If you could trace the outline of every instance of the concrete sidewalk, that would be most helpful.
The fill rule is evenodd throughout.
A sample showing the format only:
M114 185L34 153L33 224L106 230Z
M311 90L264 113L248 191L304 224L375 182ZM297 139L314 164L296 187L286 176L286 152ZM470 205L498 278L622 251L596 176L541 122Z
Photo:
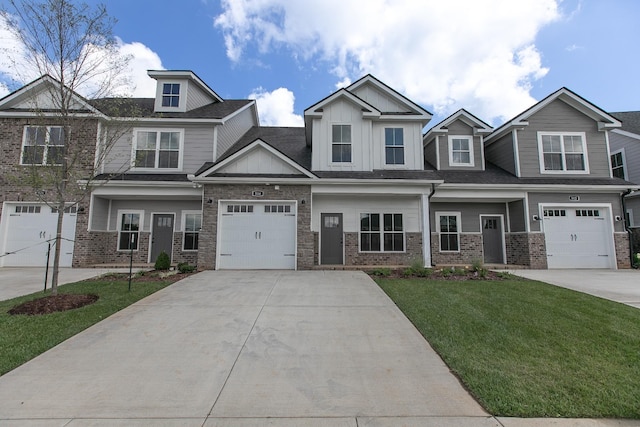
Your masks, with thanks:
M2 267L0 270L0 301L2 301L20 296L25 295L44 290L45 269L37 267ZM59 271L59 285L83 280L102 275L111 272L128 272L129 268L61 268ZM49 271L47 285L47 289L51 289L51 276L52 272L50 268ZM134 273L142 269L139 268L133 268Z

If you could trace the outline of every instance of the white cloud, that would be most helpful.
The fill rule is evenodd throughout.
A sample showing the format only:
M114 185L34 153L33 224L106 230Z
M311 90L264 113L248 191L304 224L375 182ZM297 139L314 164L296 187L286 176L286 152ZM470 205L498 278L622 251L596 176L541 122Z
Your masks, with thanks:
M117 48L120 54L130 57L127 69L124 73L118 76L126 85L117 88L117 94L123 94L140 97L153 97L155 93L155 81L146 75L148 69L163 69L160 57L145 45L137 42L125 43L117 38ZM23 85L40 77L39 72L27 59L28 55L27 50L9 29L4 18L0 15L0 40L2 40L2 46L0 58L0 95L8 93L10 85L14 90ZM90 96L96 87L96 82L89 81L77 88L78 92L85 96ZM85 48L94 50L90 59L93 64L99 64L106 53L93 45Z
M294 113L294 104L295 98L293 93L289 90L285 88L279 88L269 92L262 88L256 88L247 98L256 100L261 125L268 126L303 126L303 117Z
M528 94L532 84L549 72L541 63L541 56L533 43L540 28L560 18L557 0L482 1L460 0L441 1L437 0L368 0L365 7L359 0L307 0L303 2L284 0L223 0L223 11L214 22L224 33L228 57L234 61L240 61L248 47L256 47L264 54L274 49L288 48L299 60L314 62L324 61L336 76L338 85L367 73L371 73L420 104L433 108L438 114L447 114L463 106L488 121L513 116L536 101Z

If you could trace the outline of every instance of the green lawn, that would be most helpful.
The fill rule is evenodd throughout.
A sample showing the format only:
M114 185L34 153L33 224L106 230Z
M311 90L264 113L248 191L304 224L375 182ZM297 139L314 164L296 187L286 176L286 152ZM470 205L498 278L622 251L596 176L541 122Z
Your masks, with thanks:
M375 278L380 286L396 303L483 406L493 415L516 417L575 417L640 418L640 310L627 306L538 282L515 278L501 281L456 281L413 279Z
M41 292L26 296L0 302L0 375L4 374L90 326L137 301L171 284L174 280L169 278L165 281L133 283L131 292L128 291L128 281L104 278L59 286L58 293L95 294L100 297L96 303L78 309L39 316L9 315L8 311L15 306L29 300L36 299L46 294Z

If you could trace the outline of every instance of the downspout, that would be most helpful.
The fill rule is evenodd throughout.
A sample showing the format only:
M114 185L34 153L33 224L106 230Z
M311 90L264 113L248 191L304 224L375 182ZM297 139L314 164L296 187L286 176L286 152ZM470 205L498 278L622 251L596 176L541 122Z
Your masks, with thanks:
M630 229L627 219L627 213L625 201L626 196L633 192L633 190L629 189L627 191L621 194L622 215L623 219L624 228L628 235L629 248L630 260L630 265L632 269L634 266L634 253L633 249L634 247L633 234Z

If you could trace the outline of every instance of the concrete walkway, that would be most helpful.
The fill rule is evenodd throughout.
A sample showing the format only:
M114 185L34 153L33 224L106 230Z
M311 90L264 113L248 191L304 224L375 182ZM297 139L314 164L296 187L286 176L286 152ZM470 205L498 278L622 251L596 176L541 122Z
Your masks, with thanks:
M0 301L1 301L44 290L45 269L34 267L2 267L0 270ZM59 277L58 281L59 285L83 280L102 275L111 272L128 272L129 268L61 268L59 271ZM47 289L51 289L51 270L50 268L47 283ZM134 268L133 271L136 272L141 268Z
M509 270L512 274L570 289L640 308L640 270L574 270L564 270Z

